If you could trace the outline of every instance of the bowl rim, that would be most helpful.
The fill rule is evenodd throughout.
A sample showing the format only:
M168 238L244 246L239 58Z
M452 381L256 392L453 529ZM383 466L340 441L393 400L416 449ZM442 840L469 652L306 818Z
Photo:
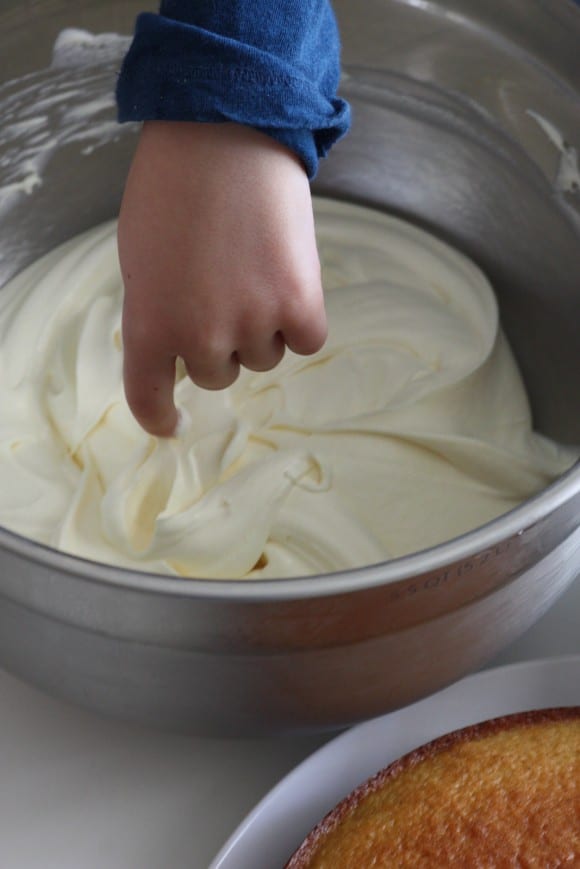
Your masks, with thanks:
M377 588L441 569L479 554L510 538L520 536L580 493L580 460L544 490L498 517L470 531L427 549L375 564L338 572L274 579L211 579L191 577L180 577L116 566L83 558L61 551L18 534L0 526L0 549L39 565L79 579L87 583L162 596L212 601L227 601L233 603L258 603L313 599ZM2 579L0 575L0 595L2 591Z
M299 577L272 579L208 579L192 577L180 577L112 565L87 559L58 550L0 526L0 554L4 551L37 565L75 578L88 584L156 595L161 597L239 603L260 603L312 599L352 593L389 585L463 561L497 545L507 539L521 535L580 494L580 459L553 483L517 506L484 524L463 534L423 550L375 564L343 571ZM552 3L549 12L561 25L580 33L580 0ZM346 64L345 70L362 72L364 68ZM535 5L545 9L545 0L533 0ZM365 72L380 73L386 71L364 67ZM0 573L0 596L3 592L3 579Z

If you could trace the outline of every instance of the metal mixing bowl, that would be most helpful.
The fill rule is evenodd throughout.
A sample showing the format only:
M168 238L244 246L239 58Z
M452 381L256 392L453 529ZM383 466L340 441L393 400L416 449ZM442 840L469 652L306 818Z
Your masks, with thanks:
M532 624L580 572L580 469L578 465L548 489L506 515L447 544L381 565L322 577L265 582L187 581L118 569L67 556L0 529L0 663L9 670L56 695L103 712L139 722L209 733L275 731L343 725L408 703L475 669ZM354 129L322 168L316 190L392 210L425 225L467 253L485 269L498 294L504 324L522 369L540 431L571 443L580 443L580 193L574 185L574 149L580 150L580 11L568 0L401 0L337 0L347 70L342 90L353 103ZM42 253L81 230L115 214L135 138L133 130L116 131L110 99L118 58L97 54L92 66L50 66L53 42L64 27L129 33L140 2L39 0L29 3L5 0L0 11L0 119L0 283ZM41 186L34 179L34 158L49 127L61 140L56 151L43 157ZM558 149L537 116L553 124L567 140ZM34 102L42 91L43 109Z

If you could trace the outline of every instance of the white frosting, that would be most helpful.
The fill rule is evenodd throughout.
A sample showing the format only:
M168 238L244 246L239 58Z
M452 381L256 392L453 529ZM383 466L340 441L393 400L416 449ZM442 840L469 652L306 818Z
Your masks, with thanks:
M560 156L554 184L557 191L565 193L580 193L580 169L578 163L578 154L575 148L566 140L559 129L540 114L532 110L528 110L527 114L533 118L541 128L555 148L560 152Z
M513 358L500 330L494 294L483 275L467 259L420 230L374 211L322 200L314 205L330 330L325 348L312 358L288 354L274 371L259 374L244 371L234 385L222 393L200 390L179 370L176 398L182 412L178 436L168 441L149 437L132 418L123 396L120 328L122 287L117 258L114 222L97 228L56 249L10 282L0 293L0 523L24 535L90 559L155 571L210 578L278 577L333 571L373 563L431 546L482 524L546 486L572 464L578 454L532 432L527 400Z

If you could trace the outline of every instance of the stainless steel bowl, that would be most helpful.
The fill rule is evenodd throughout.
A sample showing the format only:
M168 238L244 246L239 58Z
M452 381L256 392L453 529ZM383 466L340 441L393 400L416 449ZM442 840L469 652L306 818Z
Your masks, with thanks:
M186 581L118 569L67 556L0 529L0 661L4 667L54 694L111 715L139 722L199 732L242 733L333 727L384 712L432 692L480 665L532 624L580 572L580 469L578 465L548 489L506 515L450 543L378 566L321 577L264 582ZM354 129L322 168L316 190L392 210L425 225L469 254L486 270L498 293L503 321L523 371L540 430L571 443L580 443L580 195L571 172L558 171L563 159L573 170L574 150L580 151L580 11L568 0L441 0L337 0L346 68L343 90L354 106ZM39 0L28 4L5 0L0 11L0 118L0 282L67 237L116 213L134 139L133 130L116 131L112 105L93 104L88 124L74 126L92 98L110 94L119 57L98 54L72 71L51 64L51 47L63 27L130 33L139 2ZM54 153L42 152L42 185L37 187L31 167L44 130L58 134L61 143ZM543 118L562 132L564 154L550 139ZM30 124L14 127L27 111ZM38 93L52 97L39 108Z

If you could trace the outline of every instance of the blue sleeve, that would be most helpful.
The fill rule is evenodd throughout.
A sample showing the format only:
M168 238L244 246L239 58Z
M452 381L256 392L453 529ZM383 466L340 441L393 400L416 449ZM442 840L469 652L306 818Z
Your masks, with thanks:
M219 122L233 121L259 129L290 148L301 157L310 178L315 175L319 161L349 127L349 106L336 95L340 74L340 45L336 22L329 0L162 0L160 14L144 13L138 17L134 39L122 67L116 91L120 121L166 120Z

